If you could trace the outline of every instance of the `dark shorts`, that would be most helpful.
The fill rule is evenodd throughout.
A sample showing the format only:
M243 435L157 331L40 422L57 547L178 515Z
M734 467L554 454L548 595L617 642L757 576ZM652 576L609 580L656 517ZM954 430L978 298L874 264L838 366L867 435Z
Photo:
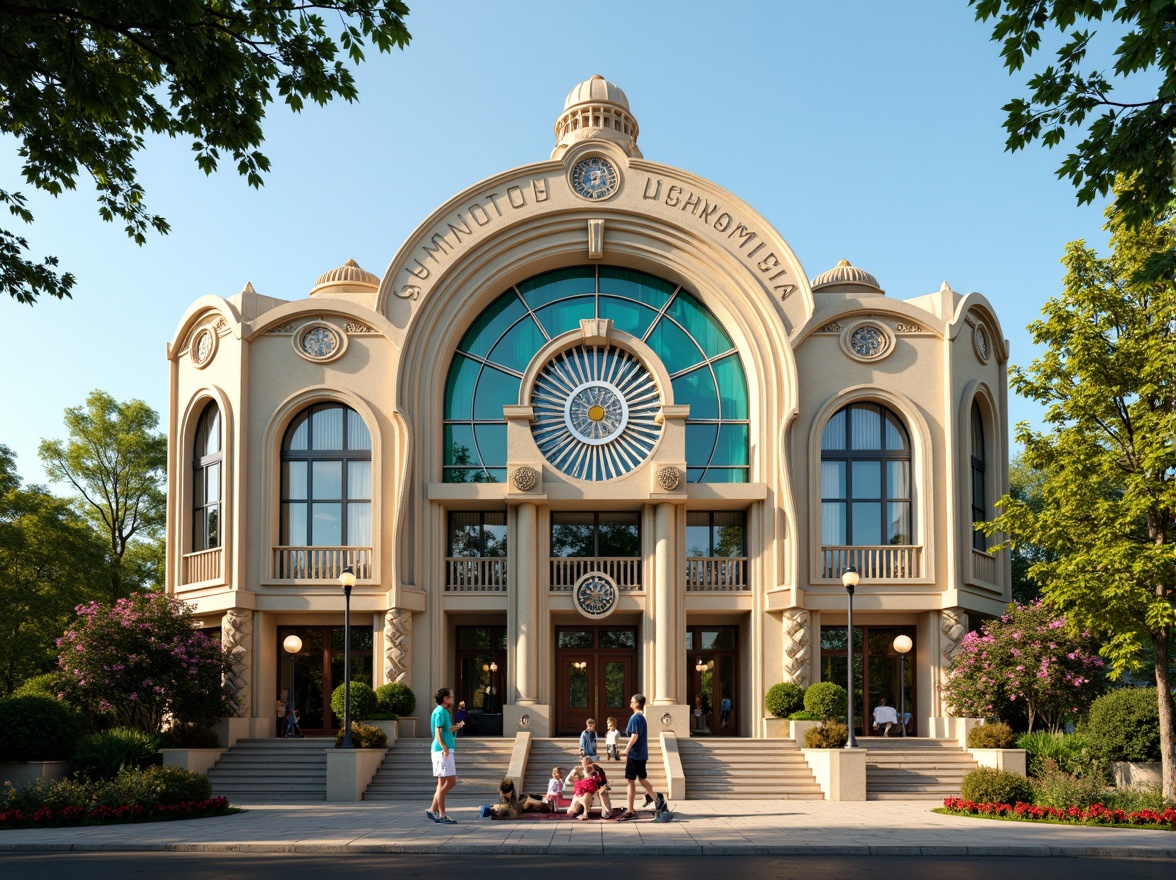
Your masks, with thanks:
M646 759L637 759L627 756L624 775L626 780L642 780L647 778Z

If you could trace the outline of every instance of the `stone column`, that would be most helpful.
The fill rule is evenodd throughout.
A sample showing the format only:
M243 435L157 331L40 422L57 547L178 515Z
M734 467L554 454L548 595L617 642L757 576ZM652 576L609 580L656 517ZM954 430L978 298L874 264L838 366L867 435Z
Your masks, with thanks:
M654 581L654 635L655 651L653 677L654 690L653 704L678 704L675 673L680 654L677 650L678 638L676 623L678 616L674 596L674 539L675 507L671 502L656 504L655 515Z
M531 502L518 504L516 543L517 574L515 580L516 624L517 628L515 652L513 665L516 696L515 702L522 704L535 704L538 698L539 638L537 618L538 579L536 538L537 534L537 506Z
M251 716L251 677L250 673L252 640L252 611L248 609L232 608L227 611L222 620L222 645L231 657L231 668L224 678L223 686L232 701L232 716L247 718Z
M402 682L407 685L411 679L411 646L413 619L412 612L405 609L395 608L386 612L384 620L384 659L386 683Z
M809 612L803 609L793 608L785 611L782 618L783 630L783 680L807 687L810 681L810 664L811 658L810 639Z

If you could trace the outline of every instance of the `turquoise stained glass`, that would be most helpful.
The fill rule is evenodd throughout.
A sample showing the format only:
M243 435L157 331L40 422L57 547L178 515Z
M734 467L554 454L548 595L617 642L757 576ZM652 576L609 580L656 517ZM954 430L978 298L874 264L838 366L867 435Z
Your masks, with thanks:
M616 267L581 266L547 272L511 287L480 313L468 329L450 363L444 399L444 482L497 482L505 479L505 421L502 406L519 403L521 377L536 352L555 336L578 328L581 318L608 318L620 330L639 338L655 352L670 375L675 403L691 405L687 426L687 480L694 482L744 482L748 481L750 408L746 376L730 336L703 303L693 294L672 283L638 271ZM612 479L626 469L611 469L606 462L577 474L584 479Z

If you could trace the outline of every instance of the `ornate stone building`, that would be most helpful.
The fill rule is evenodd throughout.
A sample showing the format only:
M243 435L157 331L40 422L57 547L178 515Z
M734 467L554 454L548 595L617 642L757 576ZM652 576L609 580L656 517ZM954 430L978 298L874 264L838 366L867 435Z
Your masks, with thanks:
M646 692L655 724L685 734L763 736L763 693L777 681L846 680L846 567L858 569L854 638L860 720L879 698L899 695L896 635L914 639L905 690L915 729L925 734L941 711L937 683L972 615L997 615L1009 597L1009 567L971 527L1007 488L1006 344L993 308L980 294L886 295L873 276L845 261L810 282L786 241L748 204L704 179L643 158L628 101L622 90L596 76L573 89L557 122L552 157L475 183L424 219L379 278L351 262L322 276L307 295L203 297L187 309L167 350L171 369L168 590L191 602L233 649L235 703L256 736L272 731L274 698L293 670L304 729L330 730L329 691L342 680L344 603L338 577L349 566L357 578L352 604L353 675L377 686L393 679L412 685L423 718L435 687L453 685L485 735L527 729L541 736L579 732L587 716L626 718L630 693ZM292 633L304 646L291 662L281 644Z

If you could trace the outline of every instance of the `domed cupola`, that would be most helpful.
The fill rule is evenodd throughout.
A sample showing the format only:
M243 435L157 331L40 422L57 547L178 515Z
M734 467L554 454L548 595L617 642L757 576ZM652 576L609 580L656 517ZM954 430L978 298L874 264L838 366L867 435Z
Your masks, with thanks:
M378 276L363 269L353 259L349 259L344 265L323 274L319 277L314 288L310 292L310 296L341 294L373 293L378 290L380 280Z
M812 292L820 293L880 294L884 296L884 291L879 287L877 279L870 273L851 265L848 260L842 259L835 267L817 276L812 282Z
M627 97L619 87L596 75L572 89L565 102L565 107L555 126L556 145L550 158L559 160L572 144L588 140L607 140L616 143L631 157L641 158L642 154L637 146L638 124L631 114Z

